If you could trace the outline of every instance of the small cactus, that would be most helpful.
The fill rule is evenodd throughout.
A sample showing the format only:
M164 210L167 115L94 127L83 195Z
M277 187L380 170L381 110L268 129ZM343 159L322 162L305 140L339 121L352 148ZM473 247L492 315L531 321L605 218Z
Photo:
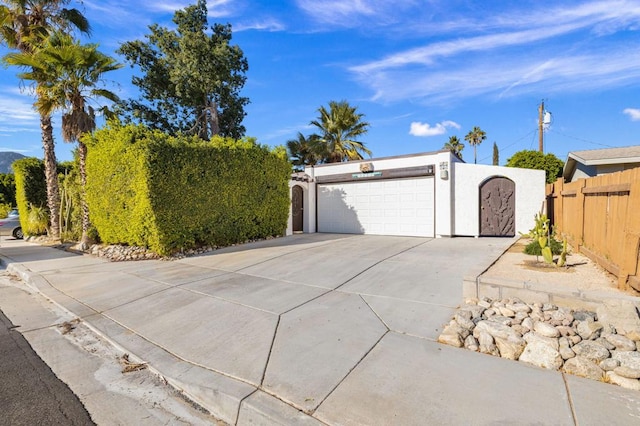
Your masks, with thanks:
M557 262L557 266L561 267L565 266L566 262L567 250L567 241L566 236L563 240L563 249Z

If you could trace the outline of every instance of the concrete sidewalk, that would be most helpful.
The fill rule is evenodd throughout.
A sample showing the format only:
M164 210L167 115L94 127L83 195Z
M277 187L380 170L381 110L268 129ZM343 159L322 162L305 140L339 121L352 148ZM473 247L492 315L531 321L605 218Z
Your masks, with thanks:
M640 420L640 393L613 386L435 343L440 331L462 299L462 278L470 271L482 272L514 241L505 239L434 239L353 235L305 234L228 248L206 255L179 260L114 263L19 241L5 240L0 248L3 263L23 280L121 348L150 364L151 368L213 414L231 424L416 424L638 424Z

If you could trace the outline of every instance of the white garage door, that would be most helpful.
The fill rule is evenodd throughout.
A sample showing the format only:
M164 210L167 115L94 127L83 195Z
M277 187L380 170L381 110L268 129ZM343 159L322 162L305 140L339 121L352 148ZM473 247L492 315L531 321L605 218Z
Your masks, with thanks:
M318 232L413 236L434 237L434 184L433 177L413 178L327 184L318 184Z

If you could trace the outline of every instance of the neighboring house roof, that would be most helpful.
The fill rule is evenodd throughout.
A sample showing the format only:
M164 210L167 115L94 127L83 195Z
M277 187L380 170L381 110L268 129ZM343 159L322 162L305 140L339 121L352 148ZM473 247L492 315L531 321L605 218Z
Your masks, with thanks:
M610 165L616 164L635 163L640 163L640 146L631 146L627 147L599 149L569 152L563 171L563 177L566 181L570 181L576 168L578 162L587 166Z

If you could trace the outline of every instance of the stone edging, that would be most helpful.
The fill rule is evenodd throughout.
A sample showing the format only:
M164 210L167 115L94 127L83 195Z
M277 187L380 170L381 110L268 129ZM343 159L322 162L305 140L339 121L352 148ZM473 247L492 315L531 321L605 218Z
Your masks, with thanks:
M454 314L453 318L444 328L437 341L442 343L508 359L521 361L543 368L561 370L567 373L615 384L629 389L640 390L640 317L638 313L639 301L620 300L601 303L596 311L576 310L547 303L525 303L516 298L494 300L487 298L469 300Z

